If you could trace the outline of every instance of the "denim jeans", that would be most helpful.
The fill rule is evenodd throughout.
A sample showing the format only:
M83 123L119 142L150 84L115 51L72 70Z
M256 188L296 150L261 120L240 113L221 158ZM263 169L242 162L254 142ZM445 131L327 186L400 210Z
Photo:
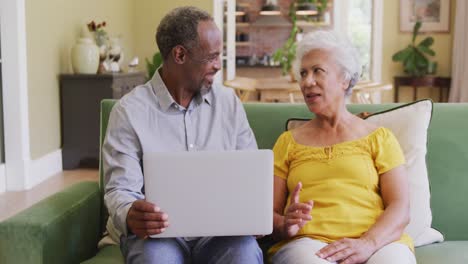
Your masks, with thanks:
M160 264L215 264L219 263L228 264L259 264L263 263L263 258L262 253L254 237L250 236L214 237L205 237L195 240L187 241L182 238L165 238L147 239L143 240L138 238L134 235L121 238L120 246L126 263L137 264L143 263Z

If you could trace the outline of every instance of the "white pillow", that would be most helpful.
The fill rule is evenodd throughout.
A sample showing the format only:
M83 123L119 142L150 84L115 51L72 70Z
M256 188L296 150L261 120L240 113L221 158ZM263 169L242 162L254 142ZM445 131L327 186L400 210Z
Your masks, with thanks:
M427 141L427 130L429 126L432 114L432 100L422 100L416 102L394 108L383 112L370 115L366 120L373 123L390 129L398 140L404 153L406 161L405 168L406 166L409 181L410 201L410 214L411 220L405 231L412 237L416 246L420 246L443 241L443 235L435 229L431 228L432 216L430 205L430 190L426 163Z
M413 238L415 247L443 241L443 235L435 229L431 228L432 216L430 205L430 191L426 163L427 141L427 130L429 126L432 114L432 100L422 100L416 102L404 105L368 116L366 120L380 126L385 127L391 130L399 142L404 154L406 161L405 165L409 181L410 203L410 223L404 231ZM302 119L289 119L285 127L289 130L301 125L308 120Z

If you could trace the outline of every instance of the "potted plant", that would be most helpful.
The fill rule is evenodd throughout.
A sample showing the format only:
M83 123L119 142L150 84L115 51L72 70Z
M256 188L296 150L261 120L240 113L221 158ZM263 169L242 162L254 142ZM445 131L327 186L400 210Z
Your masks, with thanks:
M297 17L295 11L295 4L294 2L290 4L289 12L289 16L291 19L292 25L292 29L288 39L287 40L284 45L273 53L273 60L281 65L282 70L282 74L285 75L289 73L291 74L291 80L295 80L291 72L292 64L295 58L296 48L296 36L298 32L297 21Z
M423 76L427 74L434 74L436 70L437 63L429 60L426 56L434 56L435 52L430 48L434 42L434 38L429 36L417 44L416 43L416 39L419 33L422 23L419 21L417 21L414 26L413 30L412 41L407 47L400 51L399 51L392 56L392 60L396 62L402 62L403 64L404 72L412 76Z
M162 63L163 62L162 57L160 52L157 52L153 55L152 60L153 61L149 61L148 58L145 58L146 62L146 66L148 75L148 78L151 79L155 72L160 66Z
M291 74L291 81L295 81L294 76L291 71L293 60L294 62L295 56L297 43L296 42L297 35L300 31L300 29L297 25L297 15L296 13L298 6L305 4L311 4L316 6L319 18L326 9L328 4L328 0L298 0L291 3L289 9L289 16L291 20L292 24L292 28L289 37L286 41L284 45L273 53L273 60L281 65L283 75Z
M328 0L297 0L296 8L297 14L303 13L302 14L303 21L304 20L310 22L315 22L315 23L324 21L325 12L327 11L328 4Z

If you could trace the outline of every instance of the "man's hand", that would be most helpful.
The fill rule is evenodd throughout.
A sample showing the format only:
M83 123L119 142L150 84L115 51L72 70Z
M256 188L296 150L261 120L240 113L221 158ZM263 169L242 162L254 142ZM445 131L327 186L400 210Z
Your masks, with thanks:
M365 263L371 256L376 250L374 243L371 241L363 238L357 239L345 238L334 242L326 246L321 249L316 253L319 257L331 262L338 262L341 264L352 264Z
M311 216L311 211L313 207L313 201L309 201L306 203L299 203L299 193L302 187L302 183L300 181L296 186L292 194L290 204L286 210L284 218L284 223L285 233L288 238L295 236L302 227L313 218Z
M161 212L160 208L155 205L144 200L138 200L133 203L128 212L127 219L126 218L127 225L131 232L136 235L140 238L144 239L151 235L159 234L165 231L165 228L169 226L168 215L162 212Z

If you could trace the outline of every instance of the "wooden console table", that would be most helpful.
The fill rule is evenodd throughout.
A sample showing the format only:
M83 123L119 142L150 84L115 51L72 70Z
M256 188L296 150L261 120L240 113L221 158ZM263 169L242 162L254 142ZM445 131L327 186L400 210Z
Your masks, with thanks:
M303 96L298 82L291 82L289 76L285 77L267 78L257 78L257 84L256 89L259 94L259 102L288 102L292 103L299 102L303 102Z
M119 99L124 95L132 90L136 86L145 82L146 78L143 72L136 72L134 73L98 74L60 74L60 81L61 116L62 134L62 161L63 169L73 169L79 167L98 167L99 161L99 132L100 104L101 100L109 98Z
M399 90L400 86L409 86L413 87L413 100L416 101L417 99L417 87L437 87L439 90L439 102L448 101L448 95L444 100L444 89L448 90L447 91L447 95L450 89L451 79L450 77L425 76L421 77L402 76L394 77L394 87L395 91L394 96L394 101L399 103Z

